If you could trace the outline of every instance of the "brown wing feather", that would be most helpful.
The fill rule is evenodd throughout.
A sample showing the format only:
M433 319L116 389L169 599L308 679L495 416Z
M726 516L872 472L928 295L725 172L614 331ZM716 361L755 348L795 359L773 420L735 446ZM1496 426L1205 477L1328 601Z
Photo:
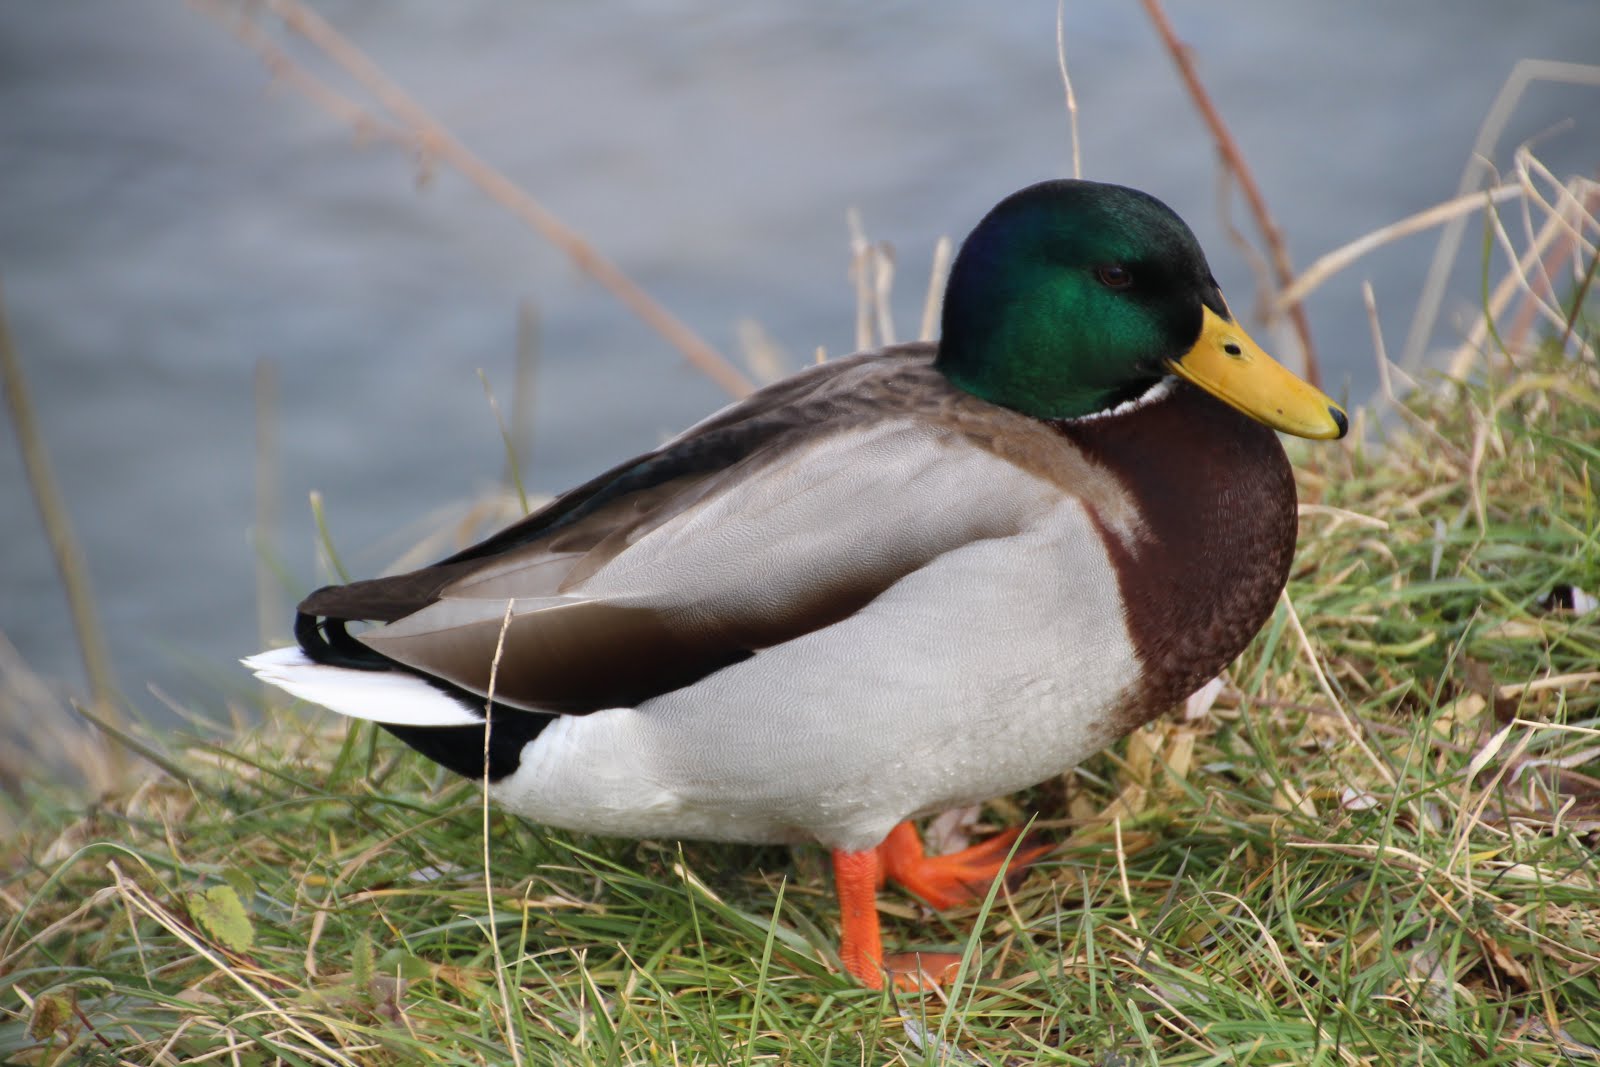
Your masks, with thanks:
M543 554L587 553L606 540L625 538L633 526L654 521L691 500L694 488L751 455L790 437L826 413L808 408L837 405L806 404L830 393L828 387L844 371L866 362L924 364L931 361L932 346L907 344L886 354L872 354L839 360L780 381L708 418L658 450L624 462L566 493L483 541L427 567L407 573L320 588L307 596L296 608L301 615L347 621L392 622L433 602L450 583L494 574L506 556L526 547Z

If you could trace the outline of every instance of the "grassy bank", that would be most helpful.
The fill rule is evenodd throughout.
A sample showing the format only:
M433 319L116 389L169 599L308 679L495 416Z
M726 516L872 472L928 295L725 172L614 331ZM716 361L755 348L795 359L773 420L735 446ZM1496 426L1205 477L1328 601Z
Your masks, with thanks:
M821 852L573 838L483 810L478 793L373 730L305 710L278 711L249 734L154 741L164 766L90 804L44 786L6 801L16 831L0 859L0 1057L11 1063L788 1063L1353 1064L1574 1063L1600 1054L1600 615L1544 605L1553 588L1600 591L1600 518L1591 479L1600 453L1596 368L1550 354L1473 386L1414 393L1382 442L1300 449L1302 542L1288 600L1238 664L1216 705L1198 719L1165 718L1066 777L985 809L986 822L1010 823L1033 811L1061 846L1012 897L939 917L892 893L883 897L890 945L969 949L964 977L942 995L872 994L837 974L834 906Z

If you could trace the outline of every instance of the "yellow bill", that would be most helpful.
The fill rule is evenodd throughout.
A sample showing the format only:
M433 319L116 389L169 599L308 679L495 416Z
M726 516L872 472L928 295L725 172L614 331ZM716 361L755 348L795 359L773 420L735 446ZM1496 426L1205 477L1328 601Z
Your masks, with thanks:
M1344 411L1323 393L1295 375L1265 353L1237 323L1226 320L1209 308L1203 308L1204 319L1199 339L1187 353L1167 365L1175 373L1247 415L1275 429L1306 438L1333 439L1344 437L1349 425Z

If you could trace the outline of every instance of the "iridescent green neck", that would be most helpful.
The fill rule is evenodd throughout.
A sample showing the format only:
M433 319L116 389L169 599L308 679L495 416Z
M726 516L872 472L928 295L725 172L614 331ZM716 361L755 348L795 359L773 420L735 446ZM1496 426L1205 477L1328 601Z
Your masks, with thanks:
M991 402L1043 419L1071 419L1107 410L1140 393L1166 374L1160 356L1183 351L1181 342L1169 344L1143 320L1095 318L1093 304L1076 287L1038 285L1038 297L1001 308L985 307L946 316L937 367L958 387Z

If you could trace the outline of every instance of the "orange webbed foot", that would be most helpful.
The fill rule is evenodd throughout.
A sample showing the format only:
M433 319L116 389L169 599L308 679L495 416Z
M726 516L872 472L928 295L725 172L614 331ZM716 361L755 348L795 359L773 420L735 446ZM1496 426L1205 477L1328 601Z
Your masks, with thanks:
M1006 889L1015 889L1026 875L1027 868L1050 851L1054 846L1031 835L1012 850L1022 832L1017 829L1008 830L955 853L939 856L928 856L916 831L908 821L896 826L877 849L887 878L939 911L984 898L995 879L1004 868Z

